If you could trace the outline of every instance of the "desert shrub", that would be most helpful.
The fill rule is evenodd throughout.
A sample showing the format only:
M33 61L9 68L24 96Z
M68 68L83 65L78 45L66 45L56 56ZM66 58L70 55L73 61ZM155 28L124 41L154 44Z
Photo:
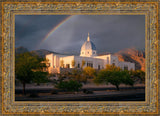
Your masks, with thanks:
M65 91L78 91L82 86L82 84L74 80L71 80L67 81L60 81L55 87L59 89L61 89Z

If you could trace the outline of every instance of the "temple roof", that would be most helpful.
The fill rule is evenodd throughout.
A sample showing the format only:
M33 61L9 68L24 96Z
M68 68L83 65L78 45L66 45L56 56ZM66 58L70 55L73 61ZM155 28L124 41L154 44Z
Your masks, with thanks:
M88 35L87 41L84 41L86 42L82 45L81 50L88 50L93 49L91 50L96 50L96 48L93 42L90 41L89 32Z

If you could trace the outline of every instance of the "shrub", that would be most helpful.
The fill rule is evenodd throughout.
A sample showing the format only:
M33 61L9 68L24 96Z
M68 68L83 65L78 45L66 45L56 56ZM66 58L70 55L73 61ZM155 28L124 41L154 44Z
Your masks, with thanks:
M114 65L111 65L107 64L106 66L106 70L113 71L121 71L122 69L121 68Z
M96 74L96 72L94 68L90 67L86 67L83 69L83 73L86 77L87 75L87 78L93 78Z
M65 91L78 91L82 86L82 84L78 82L73 80L68 80L70 81L60 81L56 86L56 88L61 89Z
M74 80L80 82L86 83L87 79L86 75L83 74L81 70L75 69L74 69L69 76L69 79Z

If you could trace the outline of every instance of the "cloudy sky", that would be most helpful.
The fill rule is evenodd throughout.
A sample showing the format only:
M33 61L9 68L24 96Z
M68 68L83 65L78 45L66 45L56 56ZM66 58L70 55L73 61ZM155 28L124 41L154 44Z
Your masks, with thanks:
M145 46L145 19L144 15L75 15L71 16L65 15L17 15L15 18L15 43L16 47L23 46L29 50L33 50L44 49L56 52L63 53L72 53L79 54L82 45L87 39L88 32L90 33L90 37L91 41L95 44L98 53L106 52L110 52L114 53L125 48L129 48L134 47L142 50Z

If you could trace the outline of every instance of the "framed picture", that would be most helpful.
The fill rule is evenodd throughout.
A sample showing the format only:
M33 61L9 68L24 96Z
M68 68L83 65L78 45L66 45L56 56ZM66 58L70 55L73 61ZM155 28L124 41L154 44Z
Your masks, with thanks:
M158 2L38 2L34 2L2 2L2 113L5 114L158 114L158 44Z

